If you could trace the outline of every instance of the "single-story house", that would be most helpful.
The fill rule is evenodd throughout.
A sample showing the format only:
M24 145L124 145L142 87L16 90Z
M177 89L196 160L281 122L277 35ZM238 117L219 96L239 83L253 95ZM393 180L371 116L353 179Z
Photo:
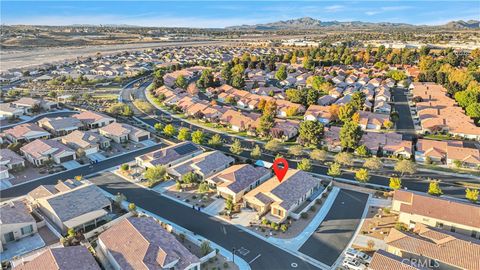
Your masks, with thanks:
M20 239L31 235L37 232L37 224L28 207L23 201L11 201L0 206L0 213L1 211L0 220L0 234L1 240L0 251L3 251L3 245Z
M198 175L204 179L230 166L234 163L235 159L226 155L219 151L209 151L211 152L206 152L192 158L186 161L167 169L167 172L171 175L181 179L182 176L190 172L193 172Z
M80 149L87 155L97 153L101 149L107 149L110 145L110 141L106 138L97 133L89 131L81 131L77 130L65 136L61 137L61 142L71 148L77 151Z
M25 167L25 160L19 155L13 151L9 149L5 148L6 149L0 149L0 166L4 167L5 171L3 171L0 175L0 179L5 179L9 177L9 170L12 170Z
M19 265L14 267L13 270L36 270L59 269L77 269L100 270L100 268L91 252L84 246L80 245L78 246L74 246L50 248L43 252L38 257L33 256L29 257L30 261L24 261Z
M130 140L136 142L138 142L150 139L150 132L143 130L127 124L114 122L106 126L99 128L99 132L101 135L111 139L117 143L124 143Z
M26 123L24 124L17 125L12 128L5 130L5 135L8 140L13 143L17 143L28 142L32 141L36 139L46 139L50 138L50 133L41 128L37 125L32 123Z
M58 164L76 159L76 152L58 141L53 140L38 139L34 141L27 144L20 148L21 152L29 162L36 166L44 165L45 161L51 160Z
M276 176L271 178L259 186L249 192L243 196L246 207L255 209L259 217L267 214L265 218L278 223L283 222L289 215L312 195L316 191L321 188L321 181L310 174L301 170L289 169L282 182L278 181Z
M217 194L225 198L231 198L235 202L240 201L245 193L258 186L272 175L270 170L262 167L256 167L246 164L232 166L205 180L210 184L210 185L217 188Z
M103 127L114 122L116 122L116 119L110 117L103 114L96 112L88 111L84 111L80 113L72 116L72 117L77 119L81 121L86 129L91 129Z
M140 156L135 158L137 165L143 168L149 168L154 167L158 165L164 166L168 168L201 154L203 151L200 147L193 143L187 141L174 145L157 150Z
M19 118L20 116L24 115L25 112L23 108L17 108L10 105L12 104L8 103L0 103L0 120L7 119Z
M58 117L56 118L43 118L38 121L38 125L48 131L55 136L61 136L65 135L84 126L81 121L76 118L70 117Z
M154 219L150 217L130 217L120 221L98 236L98 246L108 262L115 269L167 269L190 270L199 270L201 261L198 257L193 254L172 234L165 229Z

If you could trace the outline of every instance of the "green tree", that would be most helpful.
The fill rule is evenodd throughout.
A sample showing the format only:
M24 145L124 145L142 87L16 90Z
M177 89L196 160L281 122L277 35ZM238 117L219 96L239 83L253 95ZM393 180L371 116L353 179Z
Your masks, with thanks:
M329 167L329 168L327 172L328 175L334 178L340 175L341 175L341 168L340 164L336 163L332 163Z
M299 126L299 139L300 143L304 145L308 145L317 146L320 142L323 135L324 129L324 125L317 121L310 121L306 120L308 121L302 121Z
M281 65L275 74L275 78L280 81L282 81L286 79L287 77L287 72L286 67L285 65Z
M399 81L404 80L408 77L407 76L405 72L406 71L398 70L391 70L387 72L386 76L398 82Z
M320 91L324 87L325 83L326 82L324 78L320 76L313 76L309 78L311 80L310 83L313 89Z
M203 70L199 80L197 80L197 86L203 88L207 88L213 86L214 82L214 76L211 70L210 69L207 69Z
M132 108L128 105L125 105L123 108L123 112L122 114L127 117L129 117L133 116L133 112Z
M417 171L416 164L413 162L409 160L400 160L395 164L394 169L395 171L401 173L402 177L405 174L413 174Z
M163 130L164 134L170 137L174 137L176 135L177 131L175 127L171 124L167 124L164 128Z
M356 110L353 104L349 103L345 104L345 105L340 107L338 112L338 116L341 121L345 123L351 120L353 115L356 111Z
M161 131L163 129L163 125L160 123L158 122L154 124L154 129L157 131Z
M352 96L351 101L347 104L344 106L342 107L349 107L350 105L347 105L350 104L353 107L354 111L357 111L363 108L366 98L365 93L361 92L355 92ZM351 112L350 108L345 108L345 112L347 115L351 113ZM345 122L344 120L341 121Z
M250 155L251 155L252 158L256 159L260 157L262 153L261 150L260 146L256 144L252 150Z
M236 88L243 88L245 85L245 81L243 77L239 75L234 75L232 81L232 86Z
M336 154L334 158L335 163L345 166L351 166L354 164L353 159L353 155L347 152L341 152L337 154Z
M439 196L443 194L443 192L440 187L439 182L438 180L431 180L429 183L428 194L436 196Z
M306 100L305 91L302 89L298 89L290 88L285 91L285 94L288 101L299 104L304 104Z
M467 107L471 104L476 103L480 100L480 92L476 91L460 91L455 93L455 99L462 108L466 108Z
M233 204L232 198L227 198L225 202L225 209L228 211L233 211L234 207L234 202Z
M199 184L198 189L198 193L205 193L209 192L209 188L210 189L208 184L207 182L203 182Z
M135 204L133 203L129 203L128 208L129 211L131 212L135 212L137 208Z
M158 165L157 166L149 168L144 172L144 177L152 184L157 182L163 180L166 175L166 169L164 166Z
M289 146L288 153L291 155L296 156L300 156L303 152L303 147L300 145L294 145L290 147Z
M477 189L472 189L468 188L464 191L466 192L465 197L472 202L477 202L478 200L479 194L479 190Z
M355 179L358 181L363 183L368 182L369 178L370 178L368 170L364 168L361 168L355 172Z
M352 121L346 121L340 130L340 142L342 147L344 148L351 149L355 149L362 136L362 132L360 128L356 122Z
M129 169L129 165L125 163L126 164L122 164L120 167L121 170L124 171L128 171Z
M184 89L186 88L188 83L184 76L183 75L179 75L176 79L175 82L175 86L180 88Z
M473 118L478 119L480 118L480 103L477 102L469 104L466 108L466 113L469 117Z
M185 141L190 139L190 133L188 128L180 128L180 130L179 130L177 138L181 141Z
M181 179L184 184L192 184L198 182L200 177L195 173L191 171L183 175Z
M200 248L203 256L204 256L210 253L212 250L210 246L210 242L205 240L201 242Z
M312 167L310 162L311 161L305 158L302 159L302 160L297 163L297 169L304 171L309 171L313 168Z
M218 134L214 134L208 142L209 145L212 146L219 146L223 144L223 141L220 135Z
M327 151L320 149L313 149L310 154L310 158L313 160L321 161L325 161L327 158Z
M360 146L356 148L356 153L360 156L367 156L369 152L368 148L364 145L360 145Z
M234 139L232 144L230 148L230 152L234 153L232 154L240 155L243 151L243 149L241 143L239 139Z
M363 167L367 168L371 170L378 170L382 169L383 165L382 161L377 157L376 156L366 159L363 165Z
M198 144L203 144L204 140L204 133L200 130L196 130L198 131L194 131L191 136L192 142Z
M272 152L277 152L281 150L281 146L279 142L275 140L271 139L273 140L268 141L265 145L265 149Z
M402 183L400 178L396 177L391 177L389 180L389 187L395 190L400 189L401 187L401 183Z

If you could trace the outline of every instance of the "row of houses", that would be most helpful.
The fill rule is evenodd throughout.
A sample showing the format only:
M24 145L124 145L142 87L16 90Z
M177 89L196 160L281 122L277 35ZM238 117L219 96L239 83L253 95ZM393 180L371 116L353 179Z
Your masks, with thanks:
M88 111L84 111L71 117L43 118L38 121L38 125L33 123L20 124L10 129L5 130L4 135L6 139L12 143L20 143L24 144L19 150L25 159L35 166L41 166L50 161L59 164L77 159L79 152L83 155L88 155L96 153L103 149L109 148L111 140L116 143L139 142L150 139L150 133L146 131L127 124L116 122L116 119L107 116L100 113ZM8 171L15 170L19 165L25 166L24 162L19 161L24 159L14 152L7 149L2 149L2 156L0 160L0 164L5 164L2 169L0 174L6 178L9 177Z
M283 181L278 181L276 177L272 177L272 171L263 167L257 167L247 164L241 164L233 165L234 159L225 155L219 151L205 152L198 146L190 142L184 142L179 144L160 149L146 154L136 158L137 165L147 169L156 166L166 166L168 174L177 179L181 179L183 175L193 172L215 189L218 195L226 199L232 199L233 202L241 204L245 207L255 209L259 218L263 216L277 222L282 222L295 210L313 194L323 188L321 180L299 170L289 170Z
M46 111L50 111L58 108L58 104L55 102L42 99L36 99L27 97L23 97L18 100L7 103L0 103L0 120L7 119L15 118L19 118L24 115L31 115L42 110Z
M424 83L416 82L411 84L411 96L416 108L416 113L422 129L423 134L445 133L470 139L480 140L480 127L477 127L472 119L467 116L461 107L459 107L455 100L447 96L447 90L441 85L433 83Z
M260 114L252 112L241 111L235 110L226 106L222 106L209 102L205 100L201 100L180 90L173 90L165 86L163 86L153 92L158 96L162 95L166 98L163 101L164 105L175 106L185 113L186 116L213 123L219 123L237 132L242 132L246 131L250 134L254 135L260 122ZM295 137L298 133L298 121L282 119L275 119L275 124L272 130L272 135L278 139L287 140Z
M399 221L407 226L406 231L392 228L385 241L387 250L380 250L375 253L368 268L373 270L406 269L480 269L480 206L452 198L436 197L422 193L403 190L396 190L393 197L392 211L399 215Z

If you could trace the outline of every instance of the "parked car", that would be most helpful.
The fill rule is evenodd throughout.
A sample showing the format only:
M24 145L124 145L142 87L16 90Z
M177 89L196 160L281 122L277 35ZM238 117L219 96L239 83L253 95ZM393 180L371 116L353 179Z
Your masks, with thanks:
M343 261L342 266L344 267L351 270L365 270L367 266L360 262L360 260L356 259L353 259L348 257Z
M372 258L368 255L362 252L352 248L348 248L345 254L347 258L359 260L364 263L368 264L370 263Z

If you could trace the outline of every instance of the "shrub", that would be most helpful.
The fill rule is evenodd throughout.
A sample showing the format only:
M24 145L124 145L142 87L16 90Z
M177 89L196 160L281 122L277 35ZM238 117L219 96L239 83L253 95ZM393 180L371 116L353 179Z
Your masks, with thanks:
M285 233L287 231L288 227L286 224L282 224L280 227L280 230Z
M224 262L223 264L223 268L227 269L228 267L229 269L229 266L227 262Z
M300 218L307 219L308 217L308 213L304 212L303 213L302 212L300 216L302 217Z
M127 164L122 164L120 168L122 171L126 171L129 170L129 165Z
M316 210L316 207L315 206L311 206L310 208L310 212L311 210L312 212Z

